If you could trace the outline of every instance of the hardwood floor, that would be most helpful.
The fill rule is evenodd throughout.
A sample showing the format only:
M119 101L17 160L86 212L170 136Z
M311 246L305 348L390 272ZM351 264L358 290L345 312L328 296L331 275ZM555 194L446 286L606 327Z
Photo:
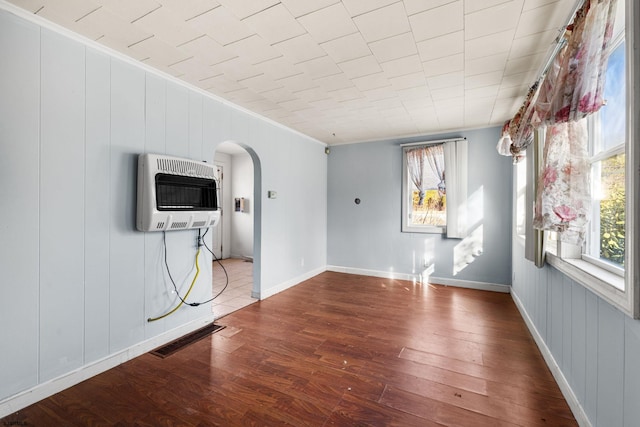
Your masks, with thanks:
M449 287L413 285L409 282L325 272L291 289L227 315L217 322L226 328L163 359L146 354L0 420L0 425L61 426L105 425L178 426L286 425L301 426L577 426L569 409L509 295Z

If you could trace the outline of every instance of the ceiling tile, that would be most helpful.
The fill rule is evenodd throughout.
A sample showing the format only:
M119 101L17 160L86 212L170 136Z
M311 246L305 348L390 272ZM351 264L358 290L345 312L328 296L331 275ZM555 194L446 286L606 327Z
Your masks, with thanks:
M498 85L501 83L503 74L502 71L495 71L491 72L464 77L466 78L464 80L466 89L471 89L488 86L494 85Z
M122 0L96 0L93 2L102 4L104 8L125 19L126 21L131 22L160 7L161 5L157 0L142 0L138 1ZM56 3L61 5L64 3L58 0ZM81 0L76 3L88 3Z
M337 66L333 60L328 56L323 57L317 58L297 64L296 63L296 68L297 67L309 75L313 79L315 79L341 73L341 70Z
M201 36L205 32L192 27L184 25L184 20L180 19L172 10L162 7L152 11L134 22L134 25L139 27L145 31L154 34L155 37L174 47Z
M299 17L298 20L302 25L311 35L317 43L321 43L341 37L358 31L358 30L341 2L319 10L312 13Z
M404 0L405 9L408 15L412 15L426 10L433 9L446 4L450 3L456 0ZM477 0L473 0L478 4ZM468 8L467 4L464 6Z
M564 0L525 0L523 11L525 11L541 7L542 6L547 5L551 3L557 3L562 1Z
M547 57L546 53L539 53L534 55L524 56L519 58L509 59L506 64L504 71L505 75L515 74L524 72L535 71L539 70L545 61Z
M404 103L407 101L422 101L431 100L431 93L428 87L424 86L425 87L417 87L406 89L396 91L396 97Z
M526 94L529 88L529 85L518 85L514 86L512 85L506 86L501 84L500 88L497 95L497 99L512 98L519 97L524 93Z
M317 83L304 73L299 74L280 79L276 80L276 81L281 83L286 89L293 93L300 91L319 87Z
M229 44L225 47L239 56L242 55L242 58L253 64L257 64L281 56L279 52L268 44L266 41L256 34Z
M371 52L367 44L362 37L360 33L354 33L349 35L323 43L320 45L335 62L338 63L366 56L370 55Z
M418 51L421 59L424 62L464 52L464 34L462 30L457 32L419 42L417 44Z
M510 52L510 59L541 53L550 52L551 51L553 42L559 32L555 30L549 30L542 33L517 38L513 40Z
M283 87L281 83L274 80L264 74L262 74L255 76L251 77L238 81L238 83L248 88L258 94L276 89L282 88Z
M500 88L499 84L494 85L479 87L472 89L465 89L465 98L466 100L478 98L487 98L491 97L495 99L497 96Z
M187 20L187 24L207 34L212 38L224 46L225 45L250 36L255 33L222 5L216 8Z
M406 75L392 78L388 79L395 90L399 90L420 87L426 87L427 83L423 72L416 73L408 74Z
M41 3L42 7L38 9L37 14L42 17L54 22L56 22L64 26L68 26L97 10L102 8L98 3L91 1L79 1L79 0L63 2L47 1L43 0ZM156 7L160 7L156 3Z
M345 103L351 101L361 100L365 97L360 90L356 87L350 87L333 91L329 94L332 98L338 102Z
M502 32L465 41L465 60L470 60L498 54L510 51L513 39L514 29Z
M303 28L283 5L278 4L274 6L246 18L242 21L268 42L272 44L304 34L306 32Z
M208 65L214 65L238 56L227 48L223 47L218 43L206 35L202 36L197 38L179 46L178 48L191 56L198 56L198 60Z
M461 53L423 62L423 68L427 77L429 77L452 72L463 71L465 67L464 60L464 55Z
M384 71L387 77L395 77L416 72L423 72L423 67L418 54L384 62L380 64Z
M427 78L427 82L428 86L431 91L444 88L455 86L459 86L464 84L464 79L463 72L454 72Z
M374 55L369 55L364 57L344 62L337 64L340 68L348 77L352 79L383 71Z
M364 38L368 42L372 42L411 31L408 19L402 2L398 2L355 17L354 21ZM384 25L380 24L384 21Z
M378 88L386 87L391 85L391 84L385 74L381 72L377 73L371 74L361 77L356 78L352 80L356 87L361 91L365 91Z
M349 12L352 17L355 17L373 10L378 9L393 3L398 2L398 0L342 0L345 6Z
M287 40L281 42L273 45L273 47L282 53L294 63L303 62L326 55L326 53L313 39L309 34L303 34L303 35Z
M493 71L504 71L507 61L508 53L504 52L499 54L473 59L467 60L465 66L465 75L467 76L486 73Z
M318 83L325 91L330 92L336 90L349 88L354 86L353 82L349 79L342 73L323 77L313 80Z
M292 100L297 99L295 95L289 90L285 88L280 88L272 90L261 93L261 96L271 101L279 104L283 102Z
M551 30L560 28L565 25L574 5L573 1L558 1L560 2L551 3L537 8L524 11L520 17L515 37L518 38L543 32L546 30Z
M460 85L456 86L439 89L435 89L431 90L431 96L434 101L451 100L459 99L461 100L464 95L464 85Z
M171 10L177 17L183 21L201 14L220 5L216 0L191 0L187 2L183 0L162 0L161 2L164 8ZM137 1L133 2L129 0L125 0L129 3L138 3Z
M329 97L327 93L324 89L320 88L313 88L315 89L310 89L296 93L296 95L299 99L305 103L305 112L315 112L317 118L321 117L319 113L313 107L308 104L311 102L326 99ZM306 113L302 114L307 115Z
M512 0L484 0L480 1L474 0L465 0L465 14L471 14L485 9L489 9L495 6L511 2Z
M340 0L282 0L281 2L290 12L294 17L299 17L329 6L333 4L340 3Z
M122 17L103 7L86 16L81 20L75 23L71 28L94 40L101 36L105 36L114 43L109 46L119 50L126 49L134 43L152 36L152 34L147 32L142 29L135 26ZM143 57L148 56L143 53Z
M488 35L507 30L513 29L517 26L524 0L515 0L485 8L473 13L468 12L465 16L465 37L467 40Z
M151 62L155 64L161 64L167 66L169 66L183 60L185 60L190 56L158 39L151 37L130 47L131 51L146 54L153 60Z
M416 42L418 42L452 33L463 29L464 23L463 1L459 0L451 3L410 16L409 18Z
M374 55L380 63L404 57L413 55L417 53L417 48L411 32L370 43L369 46Z
M283 56L281 56L255 64L255 68L271 78L275 80L279 80L299 74L300 72L289 59Z
M237 81L250 77L262 74L251 62L241 57L235 57L228 60L211 66L212 70L216 73L224 73L228 78L233 78Z
M200 84L194 82L199 82L204 79L211 78L217 75L209 66L200 62L193 57L184 60L172 65L171 64L171 68L182 74L190 76L190 81L200 86Z
M216 0L237 17L243 19L249 16L253 15L279 3L279 0Z

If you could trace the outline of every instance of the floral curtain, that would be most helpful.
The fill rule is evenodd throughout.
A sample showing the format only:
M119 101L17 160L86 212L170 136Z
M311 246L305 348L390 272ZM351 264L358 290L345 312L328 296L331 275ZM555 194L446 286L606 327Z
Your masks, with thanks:
M406 154L408 170L411 180L419 192L419 198L418 203L421 207L424 202L424 198L430 183L437 182L437 189L442 196L446 193L445 180L445 176L443 160L443 148L442 144L437 144L407 149ZM431 168L426 168L427 163ZM433 176L429 177L430 172Z
M604 104L603 93L609 43L611 39L617 0L587 0L582 8L577 12L567 44L562 50L548 72L542 84L530 119L534 127L545 125L547 129L543 160L542 173L538 179L534 221L535 228L560 232L560 240L580 246L583 241L590 208L590 168L588 158L588 138L585 117L597 111Z
M543 158L543 168L539 180L535 206L533 224L535 228L560 232L560 237L562 241L578 245L582 243L589 216L591 201L590 190L590 167L587 150L587 128L586 119L575 122L566 122L547 127Z

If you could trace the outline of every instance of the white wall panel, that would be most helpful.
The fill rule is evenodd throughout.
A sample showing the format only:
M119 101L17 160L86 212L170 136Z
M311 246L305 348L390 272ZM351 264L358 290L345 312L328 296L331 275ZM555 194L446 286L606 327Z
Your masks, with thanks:
M110 95L111 91L110 76L110 57L87 49L86 56L86 98L85 179L85 337L85 362L97 360L109 354L109 304L110 206Z
M166 140L167 154L182 157L189 157L189 94L187 89L169 81L166 85Z
M137 161L138 154L144 152L145 136L144 103L145 95L145 74L142 70L116 60L111 60L111 121L110 188L111 210L110 243L110 351L114 352L128 347L144 338L144 269L144 234L135 230Z
M598 377L598 326L599 322L598 307L598 299L592 292L587 292L586 305L586 341L585 345L586 349L585 353L586 357L586 377L585 381L586 387L586 394L583 407L590 420L595 422L597 409L598 385L597 381Z
M40 232L40 358L41 380L50 379L82 365L84 345L84 190L85 156L84 150L85 96L85 46L60 35L43 29L41 43L42 54L41 79L41 121ZM61 310L61 299L65 305Z
M597 382L598 398L596 425L601 426L623 426L624 354L624 314L600 298L598 312L599 316L598 341L598 373Z
M35 385L38 381L39 275L39 110L40 84L40 27L23 21L4 11L0 11L0 197L3 201L0 206L0 269L2 276L0 284L3 294L0 312L0 342L2 346L0 353L0 400Z
M145 318L161 316L167 305L168 297L173 290L170 282L166 277L164 269L163 234L156 232L144 233L145 297ZM146 72L145 113L145 145L144 152L166 154L166 81L160 77ZM145 322L145 337L149 338L167 329L166 320L162 319L154 322Z
M625 320L625 343L624 372L625 376L624 391L624 427L635 427L640 419L640 406L638 403L638 396L640 396L640 363L638 363L638 355L640 355L640 322L627 318Z
M572 308L571 313L571 319L572 331L570 339L572 352L571 355L571 364L570 375L574 392L580 401L584 401L585 396L586 366L586 289L576 282L572 282L571 289L572 296L571 297Z
M165 130L166 116L166 81L160 77L152 74L146 73L145 120L145 146L144 151L148 153L161 154L166 153L166 134Z
M203 154L203 99L202 95L191 92L189 94L189 119L189 150L188 157L196 160L212 162L213 160L213 153Z

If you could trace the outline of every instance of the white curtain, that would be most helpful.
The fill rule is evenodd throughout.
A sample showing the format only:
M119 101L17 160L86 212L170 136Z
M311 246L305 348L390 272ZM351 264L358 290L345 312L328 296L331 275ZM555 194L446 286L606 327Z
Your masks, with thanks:
M447 199L446 203L447 217L447 238L464 238L467 234L467 176L468 162L467 158L468 144L466 140L461 139L444 143L444 153L446 177L446 195Z

